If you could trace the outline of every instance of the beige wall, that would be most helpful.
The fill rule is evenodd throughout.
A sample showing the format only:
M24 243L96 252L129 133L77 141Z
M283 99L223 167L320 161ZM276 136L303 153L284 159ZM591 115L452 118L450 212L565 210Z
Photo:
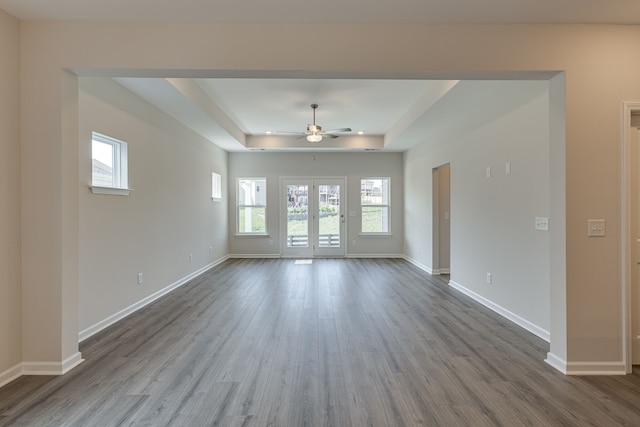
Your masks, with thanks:
M510 71L563 70L566 77L566 163L554 160L563 158L562 140L551 137L551 222L561 229L558 237L551 234L552 268L551 352L565 366L618 366L622 358L621 316L620 191L621 101L640 99L640 57L634 55L640 35L639 26L523 26L317 25L245 25L60 23L26 22L21 25L21 86L22 211L23 249L22 290L24 297L24 359L29 360L61 360L77 350L65 344L78 334L62 320L62 304L50 302L70 300L79 283L64 283L65 267L80 257L71 242L76 239L72 220L64 218L65 203L73 210L73 201L63 197L77 191L78 169L66 167L70 156L61 125L63 69L71 67L82 73L178 75L176 70L211 76L213 71L242 70L265 76L281 70L304 76L306 70L322 76L368 76L375 70L378 76L506 77ZM600 240L587 239L585 232L587 218L606 218L608 235ZM551 129L561 133L565 122L552 122ZM551 103L565 95L558 84ZM563 257L566 221L566 290ZM315 56L299 55L313 45ZM73 307L65 307L65 316L74 316ZM562 181L566 166L566 198ZM552 216L563 212L566 199L566 217Z
M228 254L227 192L223 191L223 201L211 200L211 172L217 172L227 182L227 153L134 95L110 79L98 78L81 78L80 83L79 203L80 209L80 240L79 329L84 337L113 322L115 314L211 265ZM90 192L91 174L91 131L98 132L127 142L129 162L129 185L134 191L128 196L95 195ZM138 272L143 272L143 284L136 283Z
M356 211L356 217L351 217L345 212L347 223L347 256L401 256L403 252L404 231L403 220L403 188L402 153L328 153L318 152L315 156L311 153L230 153L229 157L230 231L230 247L232 255L278 255L282 253L280 241L280 177L346 177L347 183L347 211ZM237 177L267 176L267 217L267 227L270 239L262 237L234 237L236 226L235 201L235 186ZM360 214L360 179L367 177L391 177L391 236L360 236L361 223ZM269 247L268 240L273 239L273 245Z
M20 226L20 180L19 85L19 22L0 10L0 94L0 168L0 245L0 385L13 375L8 370L19 364L22 360L20 267L21 259Z
M535 230L535 217L549 217L550 184L549 179L549 102L547 81L463 82L453 89L452 98L462 86L477 87L474 103L485 106L482 111L474 106L460 106L456 111L456 119L461 125L427 133L425 142L405 153L404 170L407 185L406 212L424 213L406 225L406 255L428 268L432 267L431 241L440 237L431 233L431 218L433 198L432 169L448 163L450 167L450 241L451 281L507 316L515 315L514 320L545 339L549 340L550 282L550 266L549 233ZM452 110L445 99L434 109ZM492 283L487 283L486 274L492 273ZM490 177L486 177L487 168L491 169ZM507 162L512 169L506 174ZM441 222L444 210L439 208Z

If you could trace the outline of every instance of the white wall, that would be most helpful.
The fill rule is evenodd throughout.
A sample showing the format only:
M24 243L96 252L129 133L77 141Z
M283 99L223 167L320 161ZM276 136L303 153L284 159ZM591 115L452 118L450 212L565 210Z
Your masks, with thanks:
M0 165L0 237L0 385L18 373L10 371L22 361L22 328L21 275L20 271L21 257L20 226L20 167L19 98L19 22L0 10L0 94Z
M548 81L536 82L486 82L483 89L487 105L483 112L473 108L461 109L457 118L462 125L427 135L429 140L405 153L406 211L406 255L420 264L431 268L432 168L450 162L451 280L521 318L544 336L549 334L550 275L549 264L549 233L534 230L535 217L549 217L549 112ZM486 273L492 273L492 284L486 284ZM511 164L511 174L506 173L506 162ZM486 169L491 167L491 177L486 179Z
M80 82L80 140L79 155L80 250L79 329L84 332L120 311L225 257L228 252L227 192L224 187L222 201L211 201L211 172L222 174L223 184L227 181L227 153L186 128L111 80L100 78L82 78ZM130 196L97 195L90 192L91 174L91 134L92 130L128 142L129 186L134 190ZM136 284L138 272L143 272L143 285Z
M402 153L330 153L318 152L315 156L311 153L264 153L255 152L251 153L229 153L230 235L230 254L235 255L281 255L280 236L280 177L347 177L347 210L358 212L355 218L347 216L347 255L354 256L362 255L377 256L401 256L403 252L403 188ZM237 177L267 177L267 229L274 246L268 246L268 239L263 237L234 237L236 217L235 210L235 183ZM366 177L391 177L391 230L392 236L362 237L358 235L361 227L360 212L360 179Z

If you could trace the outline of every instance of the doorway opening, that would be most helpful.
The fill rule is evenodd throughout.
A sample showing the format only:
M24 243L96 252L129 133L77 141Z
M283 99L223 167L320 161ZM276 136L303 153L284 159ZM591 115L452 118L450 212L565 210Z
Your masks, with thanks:
M433 258L432 263L432 274L436 275L445 274L450 274L451 270L450 265L450 164L446 164L433 169L432 174L432 181L433 185L432 194L433 217L432 249Z
M624 196L623 213L623 224L624 230L622 234L623 250L623 269L622 273L623 281L622 303L623 311L623 356L627 373L631 373L633 365L640 365L640 103L624 103L623 138L623 192Z

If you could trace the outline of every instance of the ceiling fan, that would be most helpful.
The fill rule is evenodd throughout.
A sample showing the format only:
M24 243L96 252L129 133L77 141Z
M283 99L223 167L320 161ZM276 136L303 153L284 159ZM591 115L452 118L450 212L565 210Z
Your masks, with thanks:
M342 128L326 130L322 130L321 126L316 124L316 120L315 115L318 104L313 103L311 107L313 111L313 123L307 125L307 130L304 132L277 132L279 133L283 133L300 135L299 138L306 137L306 141L314 143L319 142L325 137L334 139L340 137L336 133L350 132L352 128Z

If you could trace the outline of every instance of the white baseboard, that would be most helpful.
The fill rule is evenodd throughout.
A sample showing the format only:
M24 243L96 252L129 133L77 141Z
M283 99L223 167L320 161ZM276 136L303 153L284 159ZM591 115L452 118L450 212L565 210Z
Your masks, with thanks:
M205 266L168 286L154 293L97 323L79 332L79 342L81 342L128 316L162 297L198 276L220 264L230 258L230 256L226 256Z
M20 363L10 368L0 374L0 387L1 387L13 381L23 375L23 370L22 363Z
M440 274L450 274L450 268L440 268L439 271Z
M404 258L404 255L400 254L355 254L351 253L346 255L346 258L363 259L370 258L368 259L381 258Z
M566 375L577 375L575 376L584 375L626 375L626 367L623 361L613 361L609 362L568 362L566 365Z
M547 359L546 357L545 362L562 373L566 375L567 373L567 363L565 360L558 357L550 352L547 353Z
M525 319L478 294L473 291L450 279L449 285L459 291L504 317L523 328L544 340L550 343L550 333Z
M62 375L74 368L84 361L80 352L78 352L61 362L22 362L22 375Z
M0 374L0 388L11 382L24 375L63 375L83 362L82 356L79 351L61 362L22 362L7 370L1 373Z
M272 259L281 258L281 254L232 254L227 256L228 259Z
M415 266L431 275L436 275L438 274L434 274L434 272L431 267L427 266L412 258L405 255L404 259Z

